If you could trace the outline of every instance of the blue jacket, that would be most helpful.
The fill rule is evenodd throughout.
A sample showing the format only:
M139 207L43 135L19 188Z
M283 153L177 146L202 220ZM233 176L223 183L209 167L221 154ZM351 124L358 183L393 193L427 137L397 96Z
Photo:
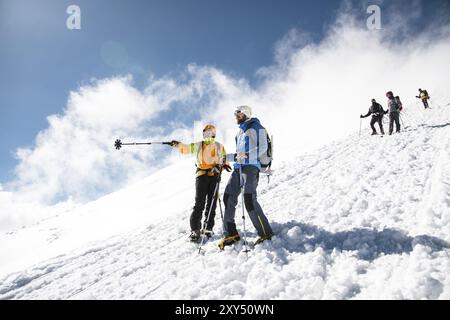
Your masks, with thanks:
M260 156L266 152L268 147L266 137L266 131L257 118L251 118L244 122L239 125L239 131L236 137L236 154L233 154L235 158L237 154L245 152L247 156L246 160L238 161L235 159L229 159L232 161L236 161L233 168L238 169L247 166L254 166L261 170L261 164L259 160Z

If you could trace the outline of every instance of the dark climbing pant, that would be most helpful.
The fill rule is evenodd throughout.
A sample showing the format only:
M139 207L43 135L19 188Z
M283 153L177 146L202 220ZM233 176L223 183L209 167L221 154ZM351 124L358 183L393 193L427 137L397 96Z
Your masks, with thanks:
M217 203L217 200L213 201L215 197L214 193L216 184L219 176L209 176L206 174L196 177L196 188L195 203L190 219L190 225L192 231L196 230L200 230L202 228L201 223L202 215L205 208L205 202L206 204L205 217L206 227L208 230L212 230L214 226L215 211ZM208 214L211 207L212 206L210 217L211 218L207 221Z
M425 110L426 109L429 108L428 101L428 99L423 99L422 101L424 105Z
M224 236L227 237L237 234L237 231L235 221L235 213L239 195L241 194L241 187L243 184L244 194L244 204L252 223L260 237L274 234L273 233L270 224L257 200L257 187L259 179L259 169L254 166L249 165L242 168L242 178L239 169L235 169L232 173L225 190L224 195L225 212L224 215Z
M372 117L370 124L371 127L373 131L373 133L377 133L376 129L374 125L377 123L379 124L380 130L383 135L384 133L383 125L382 123L383 115L375 116L377 115L373 116Z
M396 128L396 132L400 132L401 126L400 128L399 112L393 112L389 114L390 121L389 126L389 132L390 136L393 132L393 128L394 124L395 121Z

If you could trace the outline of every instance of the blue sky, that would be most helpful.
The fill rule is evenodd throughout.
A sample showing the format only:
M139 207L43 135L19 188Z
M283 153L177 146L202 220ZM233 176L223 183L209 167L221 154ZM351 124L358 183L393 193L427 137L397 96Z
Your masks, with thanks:
M281 5L274 1L216 1L195 0L147 1L106 1L100 0L78 1L44 0L40 1L0 0L0 104L1 108L0 127L0 137L3 146L0 151L0 182L10 178L15 161L12 155L18 146L30 146L38 132L47 126L46 117L51 114L60 113L66 104L69 91L74 90L92 77L101 78L119 74L133 73L138 86L144 84L148 74L163 75L183 67L188 63L211 64L225 70L250 78L258 67L271 63L274 43L291 28L305 28L320 37L325 22L332 21L338 2L334 1L286 1ZM127 50L129 64L138 68L106 63L102 58L102 48L107 51L109 47ZM82 30L66 30L66 9L71 3L81 7Z
M66 105L69 92L94 77L99 78L131 73L134 77L135 87L144 88L148 75L153 74L157 77L175 72L190 63L213 65L227 72L247 78L252 84L258 82L254 72L261 67L273 63L274 44L293 28L307 31L314 41L320 41L328 26L333 23L341 2L332 0L307 1L293 0L276 1L272 0L171 0L167 1L75 0L70 1L54 0L0 0L0 137L2 144L0 151L0 183L13 178L13 171L16 161L13 155L16 148L32 145L37 133L47 127L46 117L52 114L61 113ZM66 8L72 3L81 6L82 30L67 30L66 25ZM422 19L417 19L416 28L420 28L435 11L448 10L448 1L425 1ZM407 10L409 1L372 1L386 7L395 6ZM363 18L366 4L358 4ZM366 20L360 19L363 26Z

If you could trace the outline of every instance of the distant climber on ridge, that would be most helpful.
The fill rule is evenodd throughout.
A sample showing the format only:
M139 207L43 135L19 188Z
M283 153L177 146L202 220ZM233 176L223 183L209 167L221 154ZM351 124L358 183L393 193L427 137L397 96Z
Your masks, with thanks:
M415 97L421 99L421 100L423 104L425 109L429 108L428 100L430 99L429 95L427 91L428 90L423 90L419 88L419 96L417 96Z
M372 119L371 120L370 125L372 129L372 135L377 135L377 132L375 127L375 123L379 124L381 134L384 135L384 131L382 122L383 116L385 112L382 106L378 103L377 103L375 99L372 99L372 104L369 109L368 113L365 115L360 115L360 118L365 118L371 115L372 115Z
M386 95L388 99L388 108L385 112L385 113L389 113L389 135L392 135L393 131L394 123L395 121L396 131L398 133L399 133L401 129L400 124L400 112L401 104L400 106L397 100L394 96L393 92L389 91Z

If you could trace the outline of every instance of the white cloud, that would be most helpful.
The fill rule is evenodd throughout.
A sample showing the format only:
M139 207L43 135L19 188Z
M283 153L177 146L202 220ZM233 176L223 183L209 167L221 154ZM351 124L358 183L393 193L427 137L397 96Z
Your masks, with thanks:
M251 87L246 79L238 79L210 66L189 65L182 73L157 79L151 77L148 87L142 92L134 88L130 77L120 77L96 81L71 93L66 109L62 115L53 115L48 118L49 126L37 136L34 148L21 148L17 152L20 163L16 169L17 179L6 186L8 190L13 190L20 201L50 201L71 196L78 202L123 186L127 181L139 179L164 165L161 155L168 154L167 149L149 148L125 148L118 152L111 147L116 137L151 140L181 139L187 141L200 138L200 128L207 122L214 122L219 128L219 139L225 142L228 151L233 152L236 127L233 115L234 106L245 104L252 105L255 114L275 137L276 161L286 160L295 155L309 151L331 140L345 137L359 128L359 114L367 111L372 97L385 104L384 92L391 90L401 96L405 105L414 105L417 87L425 87L434 97L448 94L448 75L450 71L450 30L447 24L400 41L392 36L392 30L404 30L399 21L384 26L382 31L365 29L365 22L358 21L345 9L322 41L314 44L303 31L292 30L278 42L275 51L275 63L256 72L261 78L261 85ZM179 156L171 154L170 162Z
M71 93L66 110L63 115L53 115L48 117L49 127L37 135L35 148L19 149L16 153L20 163L16 169L17 179L9 186L27 198L44 200L48 202L56 196L63 196L72 195L78 199L87 197L98 189L107 189L111 187L117 177L126 176L121 173L125 171L134 172L141 169L143 173L148 173L149 169L142 163L152 158L151 153L144 154L114 153L112 146L115 137L119 137L125 134L138 135L142 132L140 126L151 119L165 108L164 104L157 103L152 96L145 96L132 87L130 78L115 78L98 81L89 86L84 86L77 91Z

